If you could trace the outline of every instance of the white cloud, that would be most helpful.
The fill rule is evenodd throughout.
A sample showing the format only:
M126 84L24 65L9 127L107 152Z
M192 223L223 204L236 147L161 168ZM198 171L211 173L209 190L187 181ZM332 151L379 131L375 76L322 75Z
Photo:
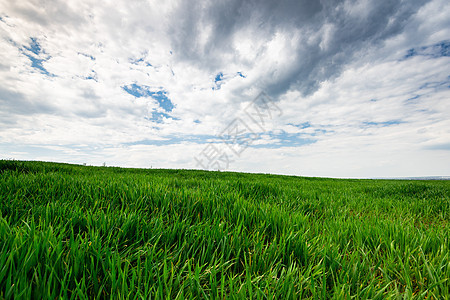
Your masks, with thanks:
M237 0L226 3L192 3L187 1L143 2L108 1L100 5L92 1L57 1L51 4L28 0L16 2L0 0L0 111L0 157L6 158L55 160L81 163L147 167L196 168L194 156L202 151L211 137L221 132L236 117L246 118L242 110L262 90L267 91L283 110L283 115L274 119L265 135L229 165L231 170L322 176L396 176L449 175L449 67L450 5L445 1L348 1L333 6L319 1L265 1L257 6ZM175 107L171 112L165 112L155 99L132 96L122 88L132 84L149 87L153 91L164 91ZM151 122L152 112L167 113L175 119L165 118L163 123ZM224 74L220 89L213 89L218 72ZM298 147L292 139L308 141ZM416 49L416 55L406 57L410 49ZM32 49L32 37L37 42Z

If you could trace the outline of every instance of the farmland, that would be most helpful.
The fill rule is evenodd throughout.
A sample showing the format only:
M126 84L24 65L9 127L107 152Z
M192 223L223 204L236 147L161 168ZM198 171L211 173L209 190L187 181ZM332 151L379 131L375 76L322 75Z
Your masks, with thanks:
M449 255L450 181L372 180L331 179L242 173L152 169L128 169L109 167L94 167L40 162L0 161L0 299L40 298L127 298L136 299L197 298L201 299L246 298L262 299L335 298L381 299L388 298L440 299L450 297L450 259Z

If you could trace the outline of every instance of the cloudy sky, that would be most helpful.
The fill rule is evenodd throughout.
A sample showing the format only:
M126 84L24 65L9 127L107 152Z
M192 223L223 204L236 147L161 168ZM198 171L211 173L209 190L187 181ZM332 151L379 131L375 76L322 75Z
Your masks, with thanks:
M53 161L131 167L219 169L237 171L336 177L381 177L450 175L450 3L446 0L395 0L329 1L325 0L259 1L90 1L0 0L0 158Z

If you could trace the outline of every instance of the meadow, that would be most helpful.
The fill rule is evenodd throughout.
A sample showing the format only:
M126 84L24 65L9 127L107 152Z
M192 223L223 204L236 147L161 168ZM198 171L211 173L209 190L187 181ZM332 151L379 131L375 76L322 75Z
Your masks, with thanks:
M372 180L332 179L188 170L130 169L2 160L0 164L0 299L53 299L57 298L76 299L187 299L296 299L300 298L323 299L446 299L450 298L450 260L449 253L450 181Z

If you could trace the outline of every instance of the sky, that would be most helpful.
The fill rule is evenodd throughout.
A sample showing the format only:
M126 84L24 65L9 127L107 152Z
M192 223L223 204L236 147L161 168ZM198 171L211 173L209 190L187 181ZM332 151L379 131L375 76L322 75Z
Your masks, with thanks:
M377 0L345 1L307 0L156 1L26 0L20 1L0 0L0 159L37 160L125 167L203 169L329 177L375 178L382 177L450 176L450 3L446 0Z

